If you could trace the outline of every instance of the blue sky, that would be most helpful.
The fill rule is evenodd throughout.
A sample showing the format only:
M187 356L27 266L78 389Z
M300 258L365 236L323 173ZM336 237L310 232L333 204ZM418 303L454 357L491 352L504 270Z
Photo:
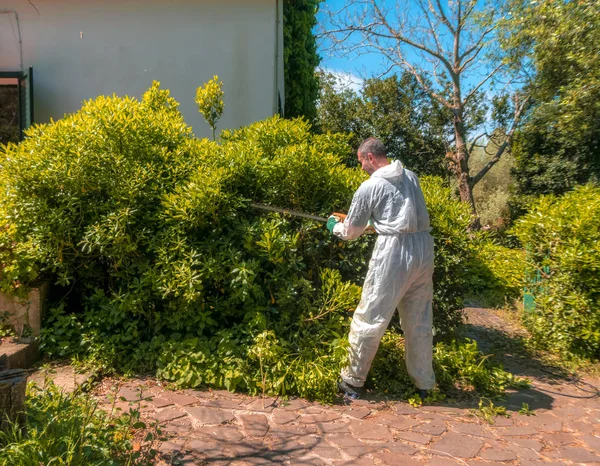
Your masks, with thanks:
M361 87L362 78L370 77L382 68L381 57L375 54L364 55L353 59L346 57L342 57L330 56L325 49L321 46L318 51L322 59L320 65L321 68L334 73L343 80L345 84L357 90ZM324 23L326 19L325 9L336 11L342 8L347 0L324 0L321 5L317 17L319 25Z
M360 88L362 79L380 75L388 69L384 60L379 54L375 53L366 54L353 58L338 56L332 56L326 49L327 43L319 42L318 52L322 58L320 68L335 73L348 85L356 90ZM321 4L317 17L318 24L315 30L318 34L320 27L326 24L327 19L326 10L340 11L348 0L325 0ZM462 77L465 86L463 90L467 91L481 81L487 74L489 70L484 67L478 68L476 64L473 69L466 73ZM400 12L414 11L415 15L420 16L420 12L414 2L407 0L385 0L381 3L391 7L401 7ZM414 57L414 62L431 69L410 47L405 47L406 57ZM487 92L493 91L488 80L481 89ZM402 69L394 68L387 74L402 73ZM482 0L479 7L485 8L489 6L486 1ZM446 5L447 0L442 0L441 4ZM441 27L440 34L444 34ZM397 14L392 11L392 15ZM439 36L443 39L444 35Z

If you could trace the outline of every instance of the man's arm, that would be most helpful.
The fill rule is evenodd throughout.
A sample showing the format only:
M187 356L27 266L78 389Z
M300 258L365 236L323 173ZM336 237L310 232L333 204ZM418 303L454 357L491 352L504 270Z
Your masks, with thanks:
M333 234L344 240L353 240L359 237L364 231L368 225L372 213L371 198L370 191L362 185L355 193L348 213L344 221L335 225L333 229Z

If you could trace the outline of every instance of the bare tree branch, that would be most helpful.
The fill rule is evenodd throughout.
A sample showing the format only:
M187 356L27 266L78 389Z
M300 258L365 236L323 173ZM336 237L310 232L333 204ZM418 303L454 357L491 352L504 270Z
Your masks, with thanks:
M515 96L516 103L514 116L510 131L506 135L504 142L499 146L494 156L475 176L471 178L471 186L475 186L487 173L500 159L507 147L511 145L514 134L520 120L523 112L530 98L526 97L520 104L518 101L518 93Z
M466 106L469 101L476 93L481 87L486 82L501 68L504 66L501 62L497 67L493 70L468 94L464 101L464 106L465 104Z
M471 144L470 148L469 149L469 154L473 149L473 147L478 146L476 147L481 147L476 144L478 140L482 138L482 137L486 137L490 138L490 137L487 132L484 132L475 137Z

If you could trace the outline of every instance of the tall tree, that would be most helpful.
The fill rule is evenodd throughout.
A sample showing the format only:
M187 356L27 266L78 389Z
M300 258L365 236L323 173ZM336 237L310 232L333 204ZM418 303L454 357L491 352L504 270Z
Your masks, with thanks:
M420 174L447 175L445 164L445 134L450 130L451 116L448 111L436 102L431 100L412 75L406 72L399 77L395 75L384 79L374 78L366 80L360 94L344 86L334 75L327 73L319 73L321 86L317 111L317 126L321 131L342 132L351 133L351 150L346 161L348 165L356 165L356 148L366 137L375 136L383 141L391 156L402 161L404 165Z
M379 0L346 0L344 8L337 12L330 11L323 33L334 53L351 54L378 53L389 69L399 68L413 75L420 86L433 100L451 112L453 131L447 155L449 166L457 180L461 199L469 203L476 218L476 208L472 189L499 160L511 143L527 99L515 92L511 99L503 98L488 99L487 87L508 68L494 54L497 48L497 26L505 13L499 0L398 0L394 2ZM496 140L498 148L478 173L471 175L469 171L469 157L471 151L479 142ZM476 130L481 129L481 106L500 104L503 127L501 131L483 131L478 135ZM506 118L509 108L513 117Z
M313 30L317 23L316 16L321 0L284 0L284 38L285 116L289 118L302 116L313 122L316 116L316 102L318 95L318 80L315 74L315 70L321 61L317 51L317 45Z
M533 104L525 119L525 123L516 136L513 153L516 161L514 173L516 194L528 196L551 193L560 194L570 189L577 184L600 180L600 4L596 1L540 0L536 2L516 0L510 5L514 15L506 22L503 44L512 65L526 71L530 77L528 91L533 100Z

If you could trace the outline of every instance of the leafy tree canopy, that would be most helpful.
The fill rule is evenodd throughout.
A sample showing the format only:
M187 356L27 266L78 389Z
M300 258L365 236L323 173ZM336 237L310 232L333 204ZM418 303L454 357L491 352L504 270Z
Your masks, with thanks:
M405 73L399 77L395 75L384 79L375 78L366 80L361 94L347 88L342 87L334 75L327 73L320 73L321 88L317 116L317 124L322 132L351 132L351 150L345 162L350 165L356 165L356 149L365 138L372 136L380 138L386 146L391 157L401 160L407 167L419 173L446 176L448 172L445 167L445 136L451 130L450 126L451 116L447 110L430 98L412 75Z
M600 4L593 1L560 1L544 0L537 2L518 0L513 5L514 17L506 24L504 43L512 64L528 71L530 76L529 91L535 103L528 115L526 123L517 136L514 152L517 163L515 174L516 193L528 195L565 192L577 184L598 180L600 176L600 49Z

